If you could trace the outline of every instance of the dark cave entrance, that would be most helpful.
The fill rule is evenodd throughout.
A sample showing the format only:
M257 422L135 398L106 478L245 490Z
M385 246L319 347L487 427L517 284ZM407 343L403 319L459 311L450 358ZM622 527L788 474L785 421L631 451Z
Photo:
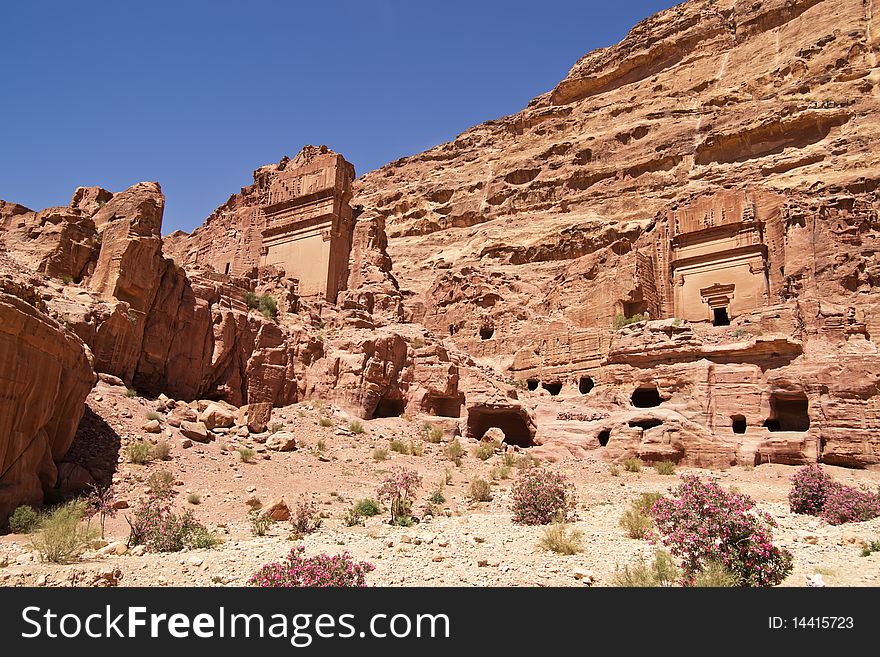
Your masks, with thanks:
M552 396L555 396L560 394L562 387L562 382L556 382L548 383L544 382L546 383L542 383L542 387Z
M467 424L467 436L479 441L488 429L494 427L501 429L505 436L504 442L521 447L531 447L534 443L527 423L521 412L512 408L482 406L469 409Z
M713 313L713 326L730 326L730 319L728 315L728 311L726 307L717 307L712 309Z
M457 397L448 397L430 394L425 396L421 406L422 411L431 415L445 417L459 418L461 415L461 407L464 402L464 394Z
M527 388L530 391L536 391L539 385L539 381L536 379L530 379L532 378L526 380Z
M656 386L638 387L632 394L631 401L633 406L640 408L647 408L659 406L663 401Z
M611 431L609 430L603 430L599 432L597 438L600 446L605 447L608 443L610 439Z
M494 327L490 326L485 326L480 328L479 335L481 340L488 340L492 338L494 334Z
M581 394L588 394L593 388L595 384L592 378L588 376L582 376L579 380L578 389Z
M641 420L632 420L628 422L628 425L633 428L637 427L645 430L653 428L661 425L664 423L660 420L656 419L645 419Z
M406 406L405 400L401 399L391 399L383 397L378 402L372 416L374 418L398 417L402 415Z
M810 428L809 403L805 394L801 392L777 392L770 395L770 416L763 425L772 432L779 431L788 431L801 432L806 431Z
M747 426L746 418L742 415L735 415L731 417L731 424L732 430L734 434L745 434Z

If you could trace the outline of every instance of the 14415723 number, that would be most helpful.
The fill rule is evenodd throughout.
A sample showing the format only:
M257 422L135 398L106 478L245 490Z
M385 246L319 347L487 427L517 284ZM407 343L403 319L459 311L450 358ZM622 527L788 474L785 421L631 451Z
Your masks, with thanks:
M785 618L777 616L771 616L769 619L769 629L852 629L854 625L853 617L835 616L802 616Z

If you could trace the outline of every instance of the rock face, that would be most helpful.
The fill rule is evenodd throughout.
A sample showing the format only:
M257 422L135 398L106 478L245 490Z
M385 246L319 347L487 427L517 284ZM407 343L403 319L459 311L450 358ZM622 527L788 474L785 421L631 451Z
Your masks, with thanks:
M506 371L524 387L522 399L535 412L542 449L602 449L609 459L637 455L701 464L819 461L863 467L880 463L874 427L880 416L874 383L880 318L874 246L880 236L877 164L878 108L876 58L880 48L873 9L860 0L691 0L640 22L620 44L585 55L553 90L531 101L522 112L469 129L452 142L390 164L355 181L355 201L369 217L384 220L407 315L485 363ZM655 387L665 411L641 411L632 400ZM618 332L628 318L669 321L638 323Z
M71 444L84 411L84 401L95 380L88 351L81 340L24 300L19 289L14 296L4 291L11 288L8 278L2 277L0 287L0 400L0 526L9 514L19 504L41 505L43 498L43 490L56 485L58 474L55 463L64 456Z

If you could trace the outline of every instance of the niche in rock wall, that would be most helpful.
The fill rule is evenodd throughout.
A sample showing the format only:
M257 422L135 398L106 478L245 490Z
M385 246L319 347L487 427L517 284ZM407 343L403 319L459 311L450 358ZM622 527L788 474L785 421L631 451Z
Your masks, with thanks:
M632 420L628 422L628 425L633 428L637 427L645 430L653 428L661 425L664 423L658 419L643 419L641 420Z
M734 434L745 434L747 426L746 418L742 415L732 415L731 418L731 424L732 430Z
M631 399L632 405L638 408L646 408L659 406L663 401L656 386L643 386L634 390Z
M372 416L373 418L398 417L403 414L406 406L406 401L402 399L382 397L377 404Z
M431 415L457 418L461 416L461 408L464 403L465 399L463 394L453 397L434 395L429 394L424 397L421 407L422 411Z
M492 338L494 334L494 327L490 326L482 326L479 331L479 335L481 340L488 340Z
M505 437L503 442L521 447L529 447L534 444L529 427L521 411L514 408L502 408L486 406L480 406L469 409L467 424L467 436L479 440L487 430L493 427L497 427L504 433Z
M603 430L599 432L597 438L599 443L602 447L607 446L610 439L611 431L609 430Z
M595 384L592 378L587 376L580 377L578 387L580 394L588 394L593 388Z
M527 389L530 391L536 391L539 385L539 381L537 379L533 379L529 378L531 379L527 379Z
M764 426L772 432L783 431L803 432L808 430L810 426L809 409L809 403L805 394L801 392L777 392L770 395L770 417L764 422Z
M552 396L556 396L560 394L562 387L562 382L549 382L551 383L543 382L542 387Z

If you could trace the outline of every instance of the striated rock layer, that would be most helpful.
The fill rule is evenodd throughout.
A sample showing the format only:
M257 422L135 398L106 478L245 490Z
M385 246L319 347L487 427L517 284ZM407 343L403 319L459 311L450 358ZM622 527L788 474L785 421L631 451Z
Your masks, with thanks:
M880 332L878 281L878 62L880 28L873 3L856 0L692 0L640 22L620 44L585 55L553 90L531 101L522 112L469 129L452 142L392 163L355 181L355 203L384 222L407 314L486 364L506 371L522 385L539 420L537 436L564 451L603 449L610 459L632 455L710 465L767 460L867 466L879 464L876 339ZM660 400L652 418L632 403L633 393L644 387L657 388ZM644 323L617 332L627 317L669 321Z

